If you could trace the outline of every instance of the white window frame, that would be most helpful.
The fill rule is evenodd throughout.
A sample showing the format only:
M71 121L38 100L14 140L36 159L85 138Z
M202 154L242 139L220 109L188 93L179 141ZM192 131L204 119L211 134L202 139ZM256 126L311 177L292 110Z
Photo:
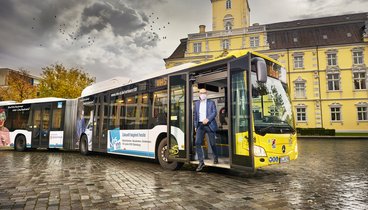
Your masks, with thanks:
M250 39L250 46L251 48L255 48L260 46L259 40L259 36L251 36Z
M196 53L201 53L202 51L202 43L200 42L195 42L197 43L193 43L193 52Z
M222 48L223 50L227 50L230 49L230 40L229 39L226 39L222 40Z
M368 122L368 105L358 105L357 108L357 113L358 121L361 122ZM362 117L361 118L361 119L358 118Z
M331 105L330 106L330 118L331 122L342 122L342 106L339 104L333 104ZM333 119L334 118L336 119ZM340 119L337 119L338 118Z
M306 98L306 83L301 81L297 81L293 84L295 85L295 98Z
M231 0L227 0L226 3L225 7L226 5L226 9L231 9L232 8L232 4Z
M327 90L330 91L341 91L340 76L340 72L334 71L332 72L328 72L326 76L327 80ZM332 89L330 89L330 82L332 85ZM337 75L337 78L333 77ZM332 78L329 78L329 76L332 76Z
M327 53L327 66L337 66L338 62L337 64L337 53Z
M297 106L296 109L296 116L297 114L296 121L299 122L307 122L307 107L305 106Z
M365 70L353 70L353 80L354 90L367 90L367 74ZM358 84L358 89L357 87Z
M225 30L228 31L232 30L232 23L229 21L228 20L225 24Z
M364 56L363 51L354 51L352 52L353 56L353 65L360 65L364 64Z
M295 56L294 57L294 69L299 69L304 68L304 56L302 55L297 55Z

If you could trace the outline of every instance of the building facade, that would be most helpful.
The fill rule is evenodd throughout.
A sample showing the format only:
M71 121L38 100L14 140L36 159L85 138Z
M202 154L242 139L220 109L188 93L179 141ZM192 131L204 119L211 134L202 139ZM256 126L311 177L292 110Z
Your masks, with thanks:
M37 86L40 82L41 77L34 76L27 73L26 74L23 72L14 70L7 68L0 68L0 90L6 92L1 92L0 97L0 101L7 100L5 99L9 97L3 95L3 93L7 92L6 89L8 89L10 81L11 80L17 80L18 82L18 79L27 83L32 86ZM24 86L20 86L17 88L21 89L24 89ZM36 94L38 95L38 91Z
M169 58L164 59L168 68L188 62L194 62L198 63L219 57L226 54L232 50L248 49L266 54L282 63L287 69L288 82L295 115L296 126L302 128L319 128L334 129L340 133L368 133L368 17L368 13L364 13L291 21L264 25L254 24L249 26L249 15L250 11L247 0L212 0L213 12L213 31L206 31L205 26L201 25L199 33L189 34L187 38L181 39L181 43Z
M9 75L14 74L20 74L19 71L14 70L7 68L0 68L0 87L4 87L8 86L8 81ZM31 75L28 75L29 79L28 81L31 85L36 86L38 85L40 81L40 77L35 76Z

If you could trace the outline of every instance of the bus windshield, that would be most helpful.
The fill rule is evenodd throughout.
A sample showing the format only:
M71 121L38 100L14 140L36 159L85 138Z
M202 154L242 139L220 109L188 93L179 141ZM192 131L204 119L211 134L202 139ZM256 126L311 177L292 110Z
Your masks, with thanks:
M280 80L269 76L266 83L257 82L256 75L253 71L252 73L252 105L254 120L254 127L256 133L263 136L269 133L283 134L284 133L294 133L292 110L292 108L287 91L287 85Z

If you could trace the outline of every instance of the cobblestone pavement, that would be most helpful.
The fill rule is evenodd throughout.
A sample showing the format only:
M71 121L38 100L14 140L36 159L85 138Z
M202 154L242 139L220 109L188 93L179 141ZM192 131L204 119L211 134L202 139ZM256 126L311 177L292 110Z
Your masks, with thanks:
M0 151L0 209L140 209L144 208L163 209L336 209L368 209L368 141L361 141L301 140L299 144L300 156L298 160L289 164L261 169L253 178L232 173L227 170L207 169L203 172L196 173L191 166L177 171L165 171L158 164L148 161L123 157L94 155L85 157L73 152L30 151L22 153L11 151Z

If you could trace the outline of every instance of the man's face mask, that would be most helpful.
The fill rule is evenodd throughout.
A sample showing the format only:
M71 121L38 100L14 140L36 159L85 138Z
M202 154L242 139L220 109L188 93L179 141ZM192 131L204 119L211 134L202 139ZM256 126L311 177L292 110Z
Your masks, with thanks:
M205 100L207 97L207 95L205 94L200 94L200 98L201 100Z

